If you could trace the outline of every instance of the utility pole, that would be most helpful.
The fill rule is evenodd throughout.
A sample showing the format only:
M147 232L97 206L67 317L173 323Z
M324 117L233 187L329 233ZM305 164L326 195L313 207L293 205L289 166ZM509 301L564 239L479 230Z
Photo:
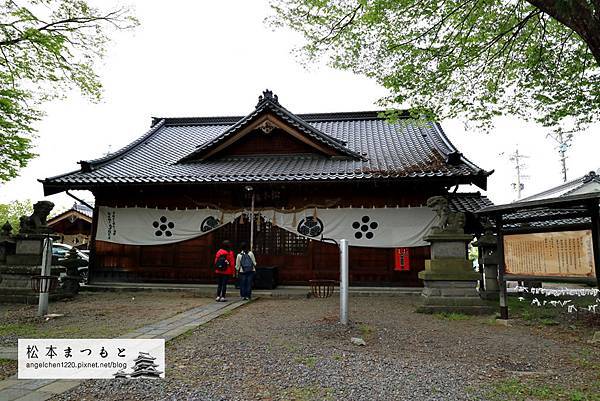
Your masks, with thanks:
M517 193L517 200L521 199L522 191L524 188L523 180L528 177L524 175L523 176L522 171L526 168L525 163L524 165L521 159L528 158L528 156L521 154L517 148L513 154L509 155L509 160L513 161L516 172L516 182L511 184Z
M573 138L573 134L569 133L565 134L562 130L558 130L551 134L547 134L547 136L553 139L557 144L556 148L559 154L559 158L561 165L561 169L562 181L565 182L567 181L567 173L566 160L567 158L566 153L568 149L571 145Z

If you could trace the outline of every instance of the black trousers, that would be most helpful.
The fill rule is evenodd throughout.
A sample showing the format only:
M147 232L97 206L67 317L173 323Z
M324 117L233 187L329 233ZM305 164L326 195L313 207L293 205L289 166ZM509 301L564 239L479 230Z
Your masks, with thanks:
M226 295L226 289L229 277L226 275L218 275L217 278L217 297L223 297L223 299Z
M239 276L240 286L240 296L242 297L251 298L252 285L255 272L254 274L253 270L252 272L242 273L241 272Z

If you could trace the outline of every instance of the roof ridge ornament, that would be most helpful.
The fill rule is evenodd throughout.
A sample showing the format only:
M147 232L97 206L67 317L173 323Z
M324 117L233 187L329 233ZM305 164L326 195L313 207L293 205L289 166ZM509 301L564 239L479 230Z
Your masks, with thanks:
M593 181L600 182L600 176L597 175L595 171L590 171L589 173L584 176L582 181L583 183L587 183Z
M265 102L269 101L278 105L279 105L278 98L278 96L268 89L264 90L262 95L259 96L258 101L256 108L257 108Z
M258 126L258 127L262 132L266 134L270 134L276 127L276 125L275 125L268 120L267 120Z

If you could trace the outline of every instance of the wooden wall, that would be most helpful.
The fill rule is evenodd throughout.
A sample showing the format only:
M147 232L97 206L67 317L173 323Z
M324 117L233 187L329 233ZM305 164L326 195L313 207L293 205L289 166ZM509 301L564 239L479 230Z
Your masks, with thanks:
M90 274L92 281L125 281L211 283L215 280L211 261L215 251L223 239L230 239L236 244L249 238L249 225L236 222L223 227L211 233L191 240L169 245L145 246L122 245L99 241L94 241ZM294 185L289 184L275 186L255 185L257 207L321 207L354 206L418 206L424 204L428 197L446 191L443 187L419 185L368 185L332 184ZM256 234L255 252L260 265L267 266L278 266L280 283L306 285L309 279L339 279L339 251L335 245L298 237L277 227L267 228L262 222L262 231ZM166 186L158 187L142 187L134 189L96 192L96 205L117 206L143 206L165 208L182 208L209 205L214 207L231 208L248 207L250 200L242 185L204 186ZM350 281L352 285L421 286L417 273L424 268L424 262L429 256L429 247L413 248L412 271L402 272L394 271L394 260L393 249L350 247ZM288 251L276 250L268 243L267 233L278 236L277 244L283 241L293 242Z
M116 244L100 241L96 242L96 263L91 273L92 281L168 282L212 283L215 277L212 266L212 259L217 247L212 233L202 237L170 245L150 246L137 246ZM354 285L377 286L421 286L417 273L424 269L424 262L429 256L429 247L413 248L412 271L394 271L394 257L392 249L365 248L350 247L349 258L350 283ZM260 266L278 266L280 284L306 285L309 279L339 279L339 250L335 245L311 240L305 255L278 255L255 253Z

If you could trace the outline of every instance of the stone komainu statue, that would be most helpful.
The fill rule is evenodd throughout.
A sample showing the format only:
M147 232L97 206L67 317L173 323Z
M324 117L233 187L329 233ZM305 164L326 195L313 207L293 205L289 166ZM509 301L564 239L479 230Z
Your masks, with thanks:
M439 219L439 222L437 226L432 227L432 232L437 233L441 233L445 232L452 233L464 233L464 227L466 218L464 213L460 212L451 212L448 205L448 200L442 196L435 196L427 199L427 206L433 209L436 213Z
M53 233L53 230L47 226L47 218L54 205L51 201L39 201L33 205L33 213L29 216L20 216L20 228L19 233L26 234L42 234Z

